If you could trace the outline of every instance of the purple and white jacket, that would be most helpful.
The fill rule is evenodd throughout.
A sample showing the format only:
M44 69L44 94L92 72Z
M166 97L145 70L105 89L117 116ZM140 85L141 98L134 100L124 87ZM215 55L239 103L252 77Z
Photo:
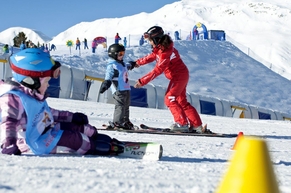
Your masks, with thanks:
M19 97L13 94L8 93L3 95L0 99L1 125L0 124L1 144L1 148L7 147L13 144L16 144L22 153L31 151L25 141L25 136L27 121L27 116L25 110ZM93 126L89 125L76 126L76 128L73 124L66 127L69 127L60 129L71 130L75 132L80 132L81 137L74 138L74 144L78 143L80 147L72 146L72 140L72 136L67 135L63 135L61 140L63 147L55 147L51 153L56 153L62 150L84 154L91 148L89 137L97 134L96 130ZM19 84L14 85L10 84L0 81L0 93L5 93L10 90L15 89L22 91L26 94L31 96L40 101L46 100L46 97L24 86ZM54 123L57 127L61 127L61 123L71 123L72 121L73 113L68 111L62 111L50 108L54 119ZM50 122L45 126L49 126ZM74 147L73 150L70 146Z

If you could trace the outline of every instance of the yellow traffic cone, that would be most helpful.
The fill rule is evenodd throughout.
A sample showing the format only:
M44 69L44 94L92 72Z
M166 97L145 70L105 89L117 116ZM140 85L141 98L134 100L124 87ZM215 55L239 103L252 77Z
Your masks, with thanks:
M237 145L240 139L241 140L243 137L243 132L239 132L239 133L234 144L232 148L232 150L236 150L237 146Z
M236 150L232 159L228 170L222 182L218 188L216 192L219 193L279 193L279 190L275 175L266 142L261 139L252 138L248 137L244 137L238 141Z

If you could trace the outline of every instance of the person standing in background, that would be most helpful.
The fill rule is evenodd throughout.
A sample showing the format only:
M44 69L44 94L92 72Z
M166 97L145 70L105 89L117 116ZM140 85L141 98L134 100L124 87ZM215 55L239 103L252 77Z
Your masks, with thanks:
M115 40L115 44L118 44L119 43L119 39L120 41L121 39L119 35L119 33L116 33Z
M89 49L87 43L87 39L85 37L84 39L84 49Z
M20 50L22 50L26 49L26 45L25 41L22 41L21 45L20 46Z
M124 47L127 48L127 40L125 36L123 42L124 43Z
M76 50L79 49L80 51L80 46L81 44L79 38L77 38L76 43Z
M141 47L144 43L144 36L142 34L140 41L139 40L139 44Z
M97 46L97 42L98 41L94 40L92 42L92 53L96 53L95 52Z
M56 50L56 46L53 44L52 43L50 51L53 51L51 50L55 51Z
M2 49L3 51L3 53L9 53L9 48L8 44L5 44Z

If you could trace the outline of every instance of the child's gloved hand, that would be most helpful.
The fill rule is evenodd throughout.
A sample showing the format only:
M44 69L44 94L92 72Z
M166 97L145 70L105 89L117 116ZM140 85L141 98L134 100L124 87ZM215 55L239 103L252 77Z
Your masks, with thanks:
M21 152L16 144L12 144L12 145L6 147L1 150L2 154L15 155L21 155Z
M72 122L76 124L81 125L87 124L89 123L87 115L84 114L79 112L77 112L73 114L72 118Z
M129 61L128 63L130 64L129 69L130 70L135 69L133 68L137 68L140 66L135 62L137 61Z
M101 95L103 93L109 88L110 88L110 87L112 83L112 81L110 80L104 80L101 85L100 90Z

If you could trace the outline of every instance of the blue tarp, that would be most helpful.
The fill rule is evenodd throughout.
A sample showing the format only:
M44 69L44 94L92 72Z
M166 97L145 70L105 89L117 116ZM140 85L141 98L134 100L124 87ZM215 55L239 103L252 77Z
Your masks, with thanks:
M218 40L224 41L225 39L225 32L222 30L209 30L208 33L208 37L209 39Z
M132 85L131 88L131 104L130 104L131 106L144 107L148 107L147 98L147 89L143 88L138 88L138 89L133 87Z
M49 95L49 97L58 98L59 98L60 88L61 90L60 85L60 77L56 78L58 79L52 78L51 78L49 82L49 86L47 90L47 92Z
M266 113L260 112L258 112L259 119L270 120L271 120L271 115Z
M215 103L206 101L200 100L200 104L201 114L216 115L216 112Z

